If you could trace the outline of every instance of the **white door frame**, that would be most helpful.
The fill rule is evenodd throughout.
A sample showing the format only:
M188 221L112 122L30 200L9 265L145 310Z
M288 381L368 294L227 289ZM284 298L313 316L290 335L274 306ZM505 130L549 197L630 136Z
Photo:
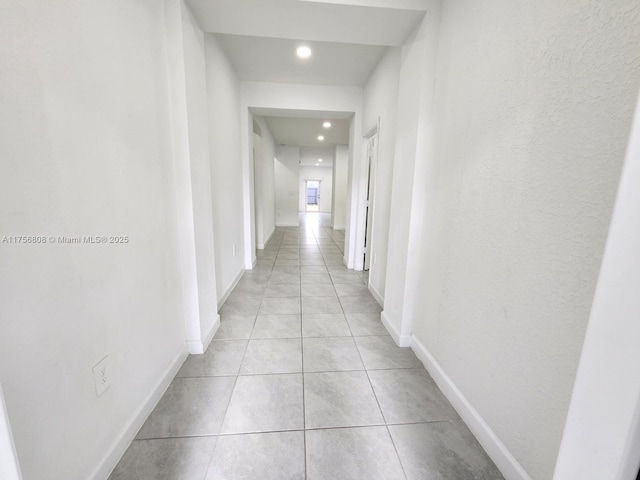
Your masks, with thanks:
M367 218L366 198L368 189L369 171L369 158L367 146L372 137L377 136L379 139L380 118L378 117L376 124L369 128L362 137L361 162L360 174L358 181L359 189L357 214L356 249L356 254L354 264L354 270L364 270L364 246L366 231ZM376 180L374 175L373 188L373 195L371 195L369 208L371 212L371 232L373 232L374 224L373 217L375 202ZM375 142L375 151L373 157L374 161L377 162L379 142ZM371 251L372 242L369 242L369 251Z
M318 184L318 208L317 212L320 212L320 198L321 192L322 180L318 179L305 179L304 182L304 212L307 212L308 203L308 194L307 196L308 188L308 182L317 182Z

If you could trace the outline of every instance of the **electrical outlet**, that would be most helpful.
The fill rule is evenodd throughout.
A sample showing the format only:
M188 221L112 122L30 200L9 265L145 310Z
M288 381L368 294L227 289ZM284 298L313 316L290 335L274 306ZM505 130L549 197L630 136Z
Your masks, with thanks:
M236 246L234 243L232 250L233 256L236 256Z
M95 383L96 396L99 397L110 387L111 383L111 370L110 366L109 357L107 356L97 364L93 367L94 385Z

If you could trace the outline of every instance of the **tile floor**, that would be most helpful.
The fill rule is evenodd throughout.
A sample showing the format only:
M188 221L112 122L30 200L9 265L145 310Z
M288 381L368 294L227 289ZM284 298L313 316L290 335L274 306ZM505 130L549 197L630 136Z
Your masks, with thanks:
M366 274L347 270L342 264L344 233L327 228L328 215L302 214L300 228L278 228L265 249L258 252L257 268L246 272L221 309L221 325L206 354L189 357L108 480L325 479L493 480L504 479L457 415L411 350L398 348L379 321L380 308L366 288Z

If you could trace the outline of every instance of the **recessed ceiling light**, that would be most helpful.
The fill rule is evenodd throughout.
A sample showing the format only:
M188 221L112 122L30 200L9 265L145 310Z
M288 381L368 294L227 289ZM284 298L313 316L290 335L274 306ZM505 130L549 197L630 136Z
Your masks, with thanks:
M325 128L329 128L331 127L331 123L327 121L323 123L323 127Z
M319 157L318 162L322 162L324 160L320 158Z
M324 140L324 136L320 135L316 138L320 141L323 141Z
M315 166L319 166L318 162L317 164L316 162Z
M308 58L311 56L312 52L310 48L306 46L301 46L297 48L296 52L299 58Z

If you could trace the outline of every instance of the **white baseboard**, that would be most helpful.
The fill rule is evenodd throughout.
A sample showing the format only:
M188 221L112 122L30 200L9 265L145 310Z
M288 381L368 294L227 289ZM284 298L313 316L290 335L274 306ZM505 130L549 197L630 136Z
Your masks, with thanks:
M226 300L231 293L242 277L245 271L244 269L241 269L233 281L223 294L218 300L217 309L219 311Z
M202 354L205 352L214 336L220 325L220 316L216 312L214 322L210 326L203 337L201 341L187 341L188 354Z
M161 376L159 380L112 444L107 451L105 456L94 471L89 478L93 480L106 480L122 457L151 412L152 412L182 365L188 355L186 345L182 347Z
M532 480L524 469L465 397L427 349L416 337L411 336L411 348L422 362L433 379L479 442L504 476L506 480Z
M257 249L262 250L263 250L270 240L272 236L275 231L275 224L271 231L267 237L264 241L264 243L258 244L256 246Z
M344 231L346 227L345 225L331 225L331 226L333 230L337 230Z
M203 340L203 354L205 350L206 351L220 326L220 315L216 313L214 322L210 329L205 333Z
M295 223L276 223L276 227L299 227L299 223L297 222Z
M273 235L275 231L275 223L274 225L271 230L271 231L264 241L264 245L267 245Z
M403 347L407 347L411 346L411 335L403 335L397 330L393 324L389 319L387 315L384 310L381 314L381 320L383 324L391 336L398 346Z
M368 288L373 297L374 297L380 306L384 309L384 300L382 296L372 283L369 283Z

